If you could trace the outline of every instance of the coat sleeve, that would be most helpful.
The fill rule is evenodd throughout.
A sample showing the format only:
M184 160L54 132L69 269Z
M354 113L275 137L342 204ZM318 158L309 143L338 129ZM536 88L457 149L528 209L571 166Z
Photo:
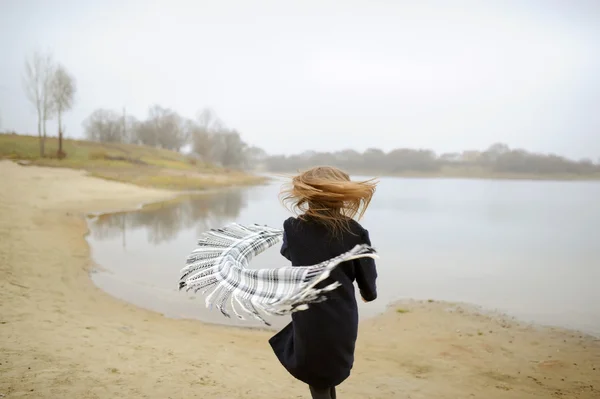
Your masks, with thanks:
M280 251L281 255L291 261L290 254L289 256L289 251L287 237L285 229L286 228L287 220L284 224L283 241Z
M361 258L355 260L356 264L355 265L356 280L362 297L365 301L370 302L377 298L377 290L376 285L377 273L375 260L371 258ZM362 237L366 244L371 245L369 235L367 230L364 230Z

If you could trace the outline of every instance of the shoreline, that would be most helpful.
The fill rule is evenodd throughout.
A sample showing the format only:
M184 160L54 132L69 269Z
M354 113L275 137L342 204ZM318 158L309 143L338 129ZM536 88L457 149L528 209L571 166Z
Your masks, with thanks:
M516 174L475 173L471 174L467 173L408 173L386 174L388 173L379 174L372 172L367 173L363 172L353 172L347 172L353 176L377 176L377 178L394 178L417 179L437 179L446 180L450 179L461 180L487 180L510 181L539 182L600 182L600 174L594 175L582 175L556 174L547 176L532 174ZM292 175L297 173L297 171L282 172L268 171L262 173L274 175L277 174L288 174Z
M208 188L204 190L175 191L165 190L167 192L171 192L173 196L168 196L163 199L143 200L137 205L129 207L129 206L113 209L109 209L85 212L84 213L86 219L91 220L101 216L109 215L113 215L138 211L140 211L147 207L155 205L168 204L182 200L186 198L212 194L234 190L240 190L247 187L242 186L225 186L221 187Z
M96 179L71 171L21 166L0 162L0 183L6 185L13 177L20 183L0 194L0 270L5 277L0 283L0 392L6 397L47 398L188 398L272 398L307 397L307 387L287 375L270 351L266 341L273 332L203 323L197 320L172 319L118 300L94 285L89 273L93 264L85 234L89 231L85 215L98 209L133 208L138 201L157 202L171 193ZM449 305L442 302L412 302L403 313L390 309L380 316L361 321L354 369L351 376L338 390L346 398L438 398L475 397L520 399L557 397L595 399L600 393L600 342L575 332L540 326L533 328L508 320L501 323L486 315L446 311Z
M386 307L386 311L374 317L380 316L388 312L396 311L399 306L424 305L428 303L434 303L444 305L448 307L450 311L455 311L488 318L494 320L500 320L506 323L513 323L526 328L535 329L541 331L545 330L552 331L562 331L563 333L574 334L584 336L588 339L600 342L600 331L599 333L568 327L558 325L546 324L530 321L503 311L468 302L464 302L440 300L430 300L409 298L405 298L391 303Z
M388 312L392 312L401 305L416 303L424 303L429 301L444 304L450 307L467 308L469 312L491 317L497 317L510 320L526 326L541 328L556 329L581 334L593 339L600 339L600 332L593 332L565 326L549 324L544 324L522 318L500 310L486 307L475 303L465 302L457 302L442 300L431 300L411 298L403 298L387 303L384 310L365 318L361 322L382 316ZM176 203L187 198L235 190L240 190L246 187L225 187L211 188L206 190L190 192L174 192L172 197L156 200L144 201L135 206L118 209L85 213L86 231L84 237L88 246L87 237L90 232L89 222L100 216L115 215L132 212L141 211L146 207L159 206L166 204ZM229 320L218 316L213 320L197 317L171 317L149 307L140 306L114 296L96 285L106 294L137 307L160 314L164 317L176 320L190 320L227 328L268 332L276 332L281 327L275 326L250 326L228 324L217 320ZM91 260L94 264L94 270L106 272L105 268ZM199 301L197 305L205 309L203 302Z

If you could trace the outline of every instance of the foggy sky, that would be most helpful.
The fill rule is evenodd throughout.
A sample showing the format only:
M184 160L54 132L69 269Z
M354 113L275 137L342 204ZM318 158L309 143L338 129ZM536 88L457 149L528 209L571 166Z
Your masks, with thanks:
M399 1L254 1L112 1L102 0L60 1L0 0L0 128L36 134L36 112L26 99L21 82L25 57L35 49L48 50L77 78L76 107L64 117L68 137L83 137L82 121L96 108L111 108L145 118L148 107L157 103L192 119L202 107L212 107L228 127L239 129L243 139L272 153L297 153L308 149L327 150L409 147L434 149L439 152L486 148L495 141L534 151L559 153L573 158L589 157L597 161L600 151L600 1L490 1ZM54 136L57 124L50 122L50 131Z

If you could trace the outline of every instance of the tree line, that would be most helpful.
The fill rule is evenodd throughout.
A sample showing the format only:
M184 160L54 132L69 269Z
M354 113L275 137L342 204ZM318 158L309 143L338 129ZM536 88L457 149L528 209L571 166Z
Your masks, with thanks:
M176 151L189 150L193 156L205 162L232 168L242 168L251 166L254 155L265 152L244 142L237 130L228 128L211 109L202 109L194 120L183 117L173 110L155 104L149 108L146 119L138 120L133 116L110 109L97 109L82 122L84 133L89 140L108 143L126 143L151 146ZM64 129L62 122L62 115L73 107L76 88L75 79L64 66L54 61L52 54L36 51L24 61L23 86L27 98L34 107L37 115L40 157L46 157L45 144L47 136L46 122L56 117L58 121L58 131L59 145L57 156L60 160L66 156L62 144Z
M205 108L198 112L194 119L183 117L174 110L153 104L148 110L146 117L142 120L111 109L97 109L82 122L84 133L89 140L108 143L126 143L150 146L182 152L184 150L204 162L231 168L262 168L274 172L289 172L325 164L340 167L352 173L388 175L408 173L442 173L451 169L463 173L497 173L546 175L567 174L577 174L582 175L600 173L600 159L596 165L591 159L571 160L557 155L532 153L522 149L511 149L507 144L497 143L482 151L436 154L433 150L398 148L387 152L373 147L363 152L348 149L335 152L323 152L309 151L291 156L279 155L270 156L261 148L248 145L237 130L228 128L212 110ZM54 61L52 55L35 52L26 60L23 78L23 84L28 100L33 104L37 114L40 157L45 156L46 122L56 117L58 121L59 148L57 155L60 160L65 157L62 146L64 130L62 115L73 107L76 90L75 79L64 66Z
M71 109L74 103L74 98L76 90L76 84L75 79L62 64L55 62L51 54L46 54L36 51L25 62L23 78L23 85L27 98L34 107L37 114L37 127L40 146L40 157L45 157L45 142L47 135L46 122L56 117L58 118L58 129L59 147L57 153L59 160L66 155L63 151L62 144L64 129L62 122L62 115Z
M255 149L243 141L238 131L227 127L216 115L212 110L205 108L198 113L195 119L189 119L182 116L173 110L159 105L153 105L149 109L145 119L139 120L131 115L127 116L124 109L122 113L108 109L98 109L83 121L84 133L89 140L110 143L126 143L150 146L181 152L185 148L190 151L193 156L205 162L216 164L226 167L235 168L248 167Z
M329 165L342 168L351 173L362 174L397 175L415 173L440 174L453 170L459 173L486 173L547 175L568 174L583 175L600 173L600 160L596 165L591 159L572 160L558 155L533 153L522 149L511 149L507 144L497 143L482 151L465 151L458 153L446 153L438 155L433 150L399 148L386 152L372 147L361 153L353 150L346 150L335 152L320 152L310 151L290 156L280 155L267 157L263 162L263 168L273 172L288 172L305 169L315 165Z

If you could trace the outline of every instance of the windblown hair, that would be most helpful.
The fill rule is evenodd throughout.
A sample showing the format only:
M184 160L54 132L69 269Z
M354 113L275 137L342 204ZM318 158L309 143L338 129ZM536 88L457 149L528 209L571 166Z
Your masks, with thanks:
M284 204L291 203L291 211L300 213L299 218L314 220L328 227L335 236L343 231L351 232L350 220L356 217L359 221L364 214L375 192L377 183L376 179L371 179L364 181L352 181L347 173L334 167L328 166L319 166L310 169L293 177L288 187L283 189L280 195Z

